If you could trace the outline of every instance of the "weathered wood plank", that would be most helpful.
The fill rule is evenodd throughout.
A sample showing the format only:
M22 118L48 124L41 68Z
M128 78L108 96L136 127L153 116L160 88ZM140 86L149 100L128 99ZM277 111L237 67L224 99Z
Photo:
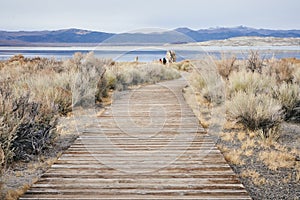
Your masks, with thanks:
M89 116L85 119L81 119L78 123L94 122L86 127L74 143L52 166L20 199L24 200L33 199L52 199L141 199L251 199L247 192L225 160L212 139L199 124L198 120L183 98L181 90L187 83L182 79L146 86L136 90L119 95L113 102L112 106L99 116Z

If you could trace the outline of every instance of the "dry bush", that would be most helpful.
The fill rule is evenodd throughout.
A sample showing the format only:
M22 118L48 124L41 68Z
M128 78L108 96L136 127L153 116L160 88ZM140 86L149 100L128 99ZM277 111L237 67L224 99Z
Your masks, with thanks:
M294 118L300 118L300 112L298 111L300 103L300 90L299 85L295 84L291 84L283 83L276 89L274 90L274 94L275 98L279 100L285 113L285 120L288 120Z
M249 54L247 62L246 69L251 72L253 72L262 73L262 72L264 65L264 61L260 56L258 51L250 51Z
M297 66L296 66L293 72L293 83L298 84L300 87L300 64Z
M277 80L280 82L284 82L291 83L293 79L293 77L294 65L288 61L282 60L282 61L275 62L277 63L271 68L274 68L276 75Z
M182 60L184 61L173 63L171 63L170 66L180 71L190 71L192 69L191 62L188 60Z
M29 77L25 77L14 82L15 87L13 91L16 96L20 96L26 91L30 92L30 100L37 102L43 102L43 105L49 109L58 111L60 114L64 115L71 111L72 96L71 92L71 88L73 80L74 73L70 72L56 73L52 71L46 73L45 72L41 73L36 73Z
M296 68L296 64L287 59L282 59L280 60L273 58L272 59L266 60L266 65L263 70L263 74L268 76L272 76L275 77L278 83L284 82L288 83L292 83L294 79L294 75L293 75Z
M163 80L170 80L175 79L180 77L180 74L175 70L171 68L164 67L163 65L157 64L148 64L140 66L139 70L143 72L145 82L150 83L156 83Z
M203 74L197 73L192 73L190 76L189 81L192 86L197 90L200 92L201 92L201 90L207 86L205 80L202 75Z
M72 98L71 89L71 80L74 74L72 70L66 70L62 69L62 62L53 60L54 59L38 58L29 59L22 56L16 56L4 63L5 66L1 69L0 74L0 140L4 155L4 161L1 166L5 169L7 165L16 160L28 161L41 154L46 149L50 147L55 136L53 131L56 124L56 120L59 115L67 114L71 109Z
M229 76L233 71L237 70L236 61L237 60L235 56L230 57L232 58L227 58L223 55L221 60L220 61L216 61L217 68L219 73L223 78L227 80Z
M24 96L16 97L13 94L9 93L4 96L2 90L0 97L1 101L0 128L0 137L1 145L4 151L4 159L3 168L6 168L7 164L14 160L27 160L31 159L32 155L38 155L50 145L53 135L50 131L54 128L56 119L54 113L40 103L30 101L30 93L24 94Z
M209 59L206 59L201 61L195 62L193 63L194 69L194 74L195 74L192 78L196 79L190 81L195 83L192 84L198 83L200 85L195 85L195 88L198 89L202 96L209 102L218 105L223 103L225 99L225 86L223 81L216 68L215 62Z
M60 72L63 70L64 70L62 61L58 61L53 58L40 58L42 57L27 58L22 55L16 55L12 57L8 60L9 61L4 62L4 66L8 68L20 67L24 71L33 73L37 71L46 70L53 70L59 73Z
M108 68L105 74L106 79L108 84L108 88L113 89L119 90L123 90L128 89L129 86L141 84L146 83L156 83L160 81L166 80L170 80L175 79L180 77L180 75L175 69L164 66L164 65L152 63L148 63L146 64L140 64L121 66L116 66Z
M110 60L100 59L96 58L92 52L78 58L74 58L75 67L77 67L76 72L74 76L74 83L72 86L72 102L73 106L90 106L95 104L95 102L100 101L102 97L106 95L106 84L105 80L104 75L106 68L106 66L110 64Z
M257 130L261 129L266 134L270 128L277 126L282 120L282 115L281 106L279 102L266 94L260 94L256 95L251 92L244 92L238 91L227 104L228 115L229 119L242 124L247 128L251 130ZM267 134L266 137L270 137Z
M55 134L54 128L56 127L57 118L70 112L73 106L84 106L93 104L97 101L100 101L106 94L106 89L116 89L117 85L121 85L122 89L127 86L145 83L155 83L159 81L179 78L180 74L175 69L158 64L126 63L116 67L112 60L100 59L95 57L92 53L85 54L76 53L73 58L62 62L51 59L37 58L29 59L22 56L17 56L3 63L0 72L0 154L1 167L5 167L12 162L16 160L20 160L27 161L36 158L47 149L53 145Z
M234 72L229 76L229 80L227 86L227 92L229 97L230 97L235 93L240 91L244 92L248 92L256 94L263 93L268 93L272 92L272 88L276 85L276 81L274 77L268 76L263 75L256 72L248 72L244 70L238 72Z

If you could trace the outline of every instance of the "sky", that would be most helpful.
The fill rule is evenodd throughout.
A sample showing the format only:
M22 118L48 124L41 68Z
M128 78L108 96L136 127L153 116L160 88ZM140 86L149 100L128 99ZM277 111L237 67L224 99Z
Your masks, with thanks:
M225 27L231 27L243 25L255 28L286 29L300 29L300 0L0 0L0 30L8 30L12 31L21 30L52 30L72 28L118 33L132 31L147 28L153 28L172 29L180 27L188 27L195 30L204 28Z

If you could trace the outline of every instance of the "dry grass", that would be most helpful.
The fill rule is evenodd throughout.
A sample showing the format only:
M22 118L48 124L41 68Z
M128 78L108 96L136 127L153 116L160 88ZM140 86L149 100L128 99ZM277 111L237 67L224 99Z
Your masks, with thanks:
M248 137L247 138L246 140L242 141L241 149L244 150L252 148L256 146L255 140Z
M267 183L267 180L263 177L256 171L254 170L249 169L244 171L240 174L241 177L246 178L251 178L251 179L255 185L262 185Z
M249 138L252 139L257 136L257 133L254 131L248 131Z
M237 124L231 121L229 121L227 120L223 125L223 129L226 130L231 130L238 129L241 128L237 126Z
M9 189L6 194L4 198L6 200L16 200L28 190L31 186L33 184L38 181L38 177L34 178L28 183L21 185L23 186L15 189Z
M210 123L206 120L204 119L200 119L199 122L201 126L205 129L208 128Z
M234 138L235 138L236 134L235 132L224 132L220 134L220 136L222 140L227 141L233 142Z
M260 160L270 169L275 171L280 168L290 168L295 166L295 156L294 156L287 152L274 151L270 150L268 150L260 152L259 157Z
M17 199L29 189L31 185L30 184L26 184L24 185L22 186L24 187L17 189L12 189L8 191L5 197L5 200L15 200Z
M241 150L235 149L227 152L225 152L224 156L227 161L231 164L238 165L244 165L245 163L241 157L241 156L243 152Z
M298 163L297 163L295 168L296 170L295 181L298 182L300 181L300 164Z
M171 63L170 66L171 67L177 69L175 70L184 71L190 71L192 69L191 62L188 60L183 60L183 61L175 63Z
M237 133L237 137L239 141L243 142L243 141L246 137L246 132L244 131L240 131Z
M218 149L224 154L228 152L229 150L229 148L228 148L223 145L217 144Z
M253 156L254 151L251 149L247 149L243 151L245 152L243 154L248 157Z

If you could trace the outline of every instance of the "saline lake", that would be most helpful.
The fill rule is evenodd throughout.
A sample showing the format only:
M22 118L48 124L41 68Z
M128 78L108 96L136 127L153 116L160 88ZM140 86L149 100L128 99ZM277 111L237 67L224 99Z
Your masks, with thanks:
M74 53L78 52L85 53L93 51L97 57L110 58L116 61L134 61L137 56L140 62L150 62L164 57L167 50L175 50L178 61L186 59L193 59L202 58L208 56L213 56L219 58L224 54L227 55L234 55L239 59L246 59L250 50L259 51L262 58L270 58L274 57L279 59L282 58L296 58L300 59L300 46L199 46L177 45L147 46L101 46L91 46L85 47L81 46L65 47L14 47L0 46L0 60L5 60L17 54L21 54L27 57L41 57L61 59L66 59L72 57Z

